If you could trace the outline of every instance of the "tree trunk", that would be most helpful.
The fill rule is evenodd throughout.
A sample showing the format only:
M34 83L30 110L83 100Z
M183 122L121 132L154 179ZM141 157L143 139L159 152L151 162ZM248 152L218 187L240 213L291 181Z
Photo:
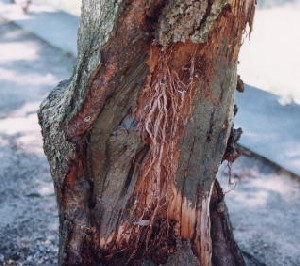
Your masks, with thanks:
M237 81L236 68L242 36L248 22L251 28L255 0L185 0L153 0L149 1L133 0L112 1L86 0L83 4L78 43L78 62L71 79L61 82L41 105L39 116L44 142L44 149L49 161L54 182L59 209L60 225L59 265L244 265L242 256L234 242L221 190L215 178L218 167L223 157L232 126L233 110L233 94Z

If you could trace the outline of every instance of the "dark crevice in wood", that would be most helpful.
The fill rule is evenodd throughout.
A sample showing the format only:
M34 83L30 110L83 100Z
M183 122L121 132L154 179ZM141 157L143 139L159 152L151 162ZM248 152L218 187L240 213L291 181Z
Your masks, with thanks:
M131 184L132 180L133 180L134 176L138 175L141 165L149 150L149 146L147 145L145 145L136 155L133 159L132 164L128 173L123 189L121 193L121 196L124 196L127 192L128 189Z
M215 110L213 110L211 114L210 120L209 123L209 127L207 135L207 140L208 142L211 141L213 133L213 131L215 124L214 120Z
M158 22L164 8L167 5L168 1L164 1L156 0L154 1L158 3L156 4L155 4L153 8L149 9L148 10L146 14L146 20L147 30L153 39L153 40L156 39L155 33L156 31Z
M211 9L214 2L214 0L207 0L207 7L205 13L202 18L200 22L199 26L197 30L200 31L202 27L203 27L206 22L207 18L211 15Z
M240 155L239 149L238 148L237 143L243 133L242 128L234 128L234 125L232 125L229 138L228 139L226 149L222 159L222 162L226 160L229 163L233 163L235 159L239 157Z

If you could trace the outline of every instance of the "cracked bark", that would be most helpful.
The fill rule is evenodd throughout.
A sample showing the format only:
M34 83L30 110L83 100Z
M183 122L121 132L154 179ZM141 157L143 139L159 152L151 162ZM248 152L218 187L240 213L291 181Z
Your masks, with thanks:
M242 34L247 24L251 26L255 1L224 0L148 1L129 0L117 1L84 0L78 41L79 49L77 66L71 79L60 83L42 104L38 115L44 140L44 149L50 164L59 207L60 231L59 265L243 265L243 258L234 242L225 207L220 213L222 194L215 179L216 173L225 151L232 124L233 110L233 91L237 83L236 67Z

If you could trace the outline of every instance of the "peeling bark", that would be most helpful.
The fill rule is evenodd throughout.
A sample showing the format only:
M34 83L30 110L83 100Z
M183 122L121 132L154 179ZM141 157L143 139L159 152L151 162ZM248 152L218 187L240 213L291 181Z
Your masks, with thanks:
M221 193L215 178L218 167L224 155L231 128L233 115L233 93L237 82L236 67L242 35L247 23L251 26L255 1L222 0L152 1L89 1L84 2L79 38L79 52L77 66L71 80L61 83L42 104L38 115L44 139L44 149L49 161L56 191L60 215L60 236L59 261L61 265L243 265L243 260L233 239L227 216L218 212Z

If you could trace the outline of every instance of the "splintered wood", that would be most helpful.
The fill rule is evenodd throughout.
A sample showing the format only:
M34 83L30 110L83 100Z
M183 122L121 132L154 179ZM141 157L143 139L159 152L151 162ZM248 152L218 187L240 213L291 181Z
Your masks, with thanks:
M146 208L155 208L154 214L165 206L172 196L171 186L174 182L180 152L177 148L177 142L182 135L189 118L190 109L192 105L192 100L193 90L197 81L197 72L195 69L195 56L197 52L197 46L191 44L189 48L185 45L175 45L166 51L160 51L155 47L151 49L149 63L152 71L149 75L149 81L139 101L139 105L136 114L138 121L138 129L148 142L150 148L148 160L141 171L139 180L144 180L140 185L148 191L139 191L141 195L146 194ZM144 186L145 181L149 186Z
M178 149L178 141L183 135L185 126L190 118L190 114L192 105L192 98L199 74L200 69L195 67L195 60L199 60L197 52L199 46L194 44L185 45L181 44L172 46L164 51L160 51L157 47L153 46L150 51L150 60L149 58L150 71L148 83L140 99L136 115L138 122L138 129L148 142L150 148L147 162L141 170L137 187L138 194L135 196L139 202L143 202L136 211L137 217L150 220L149 231L146 239L148 247L152 232L151 229L158 218L165 219L167 224L172 220L177 222L180 229L179 235L185 237L193 237L184 232L186 229L194 227L190 222L195 223L196 213L189 210L188 203L178 202L178 198L175 186L175 177L177 170L180 153ZM167 235L168 225L165 229ZM188 224L183 224L186 219ZM181 195L181 202L183 198Z

